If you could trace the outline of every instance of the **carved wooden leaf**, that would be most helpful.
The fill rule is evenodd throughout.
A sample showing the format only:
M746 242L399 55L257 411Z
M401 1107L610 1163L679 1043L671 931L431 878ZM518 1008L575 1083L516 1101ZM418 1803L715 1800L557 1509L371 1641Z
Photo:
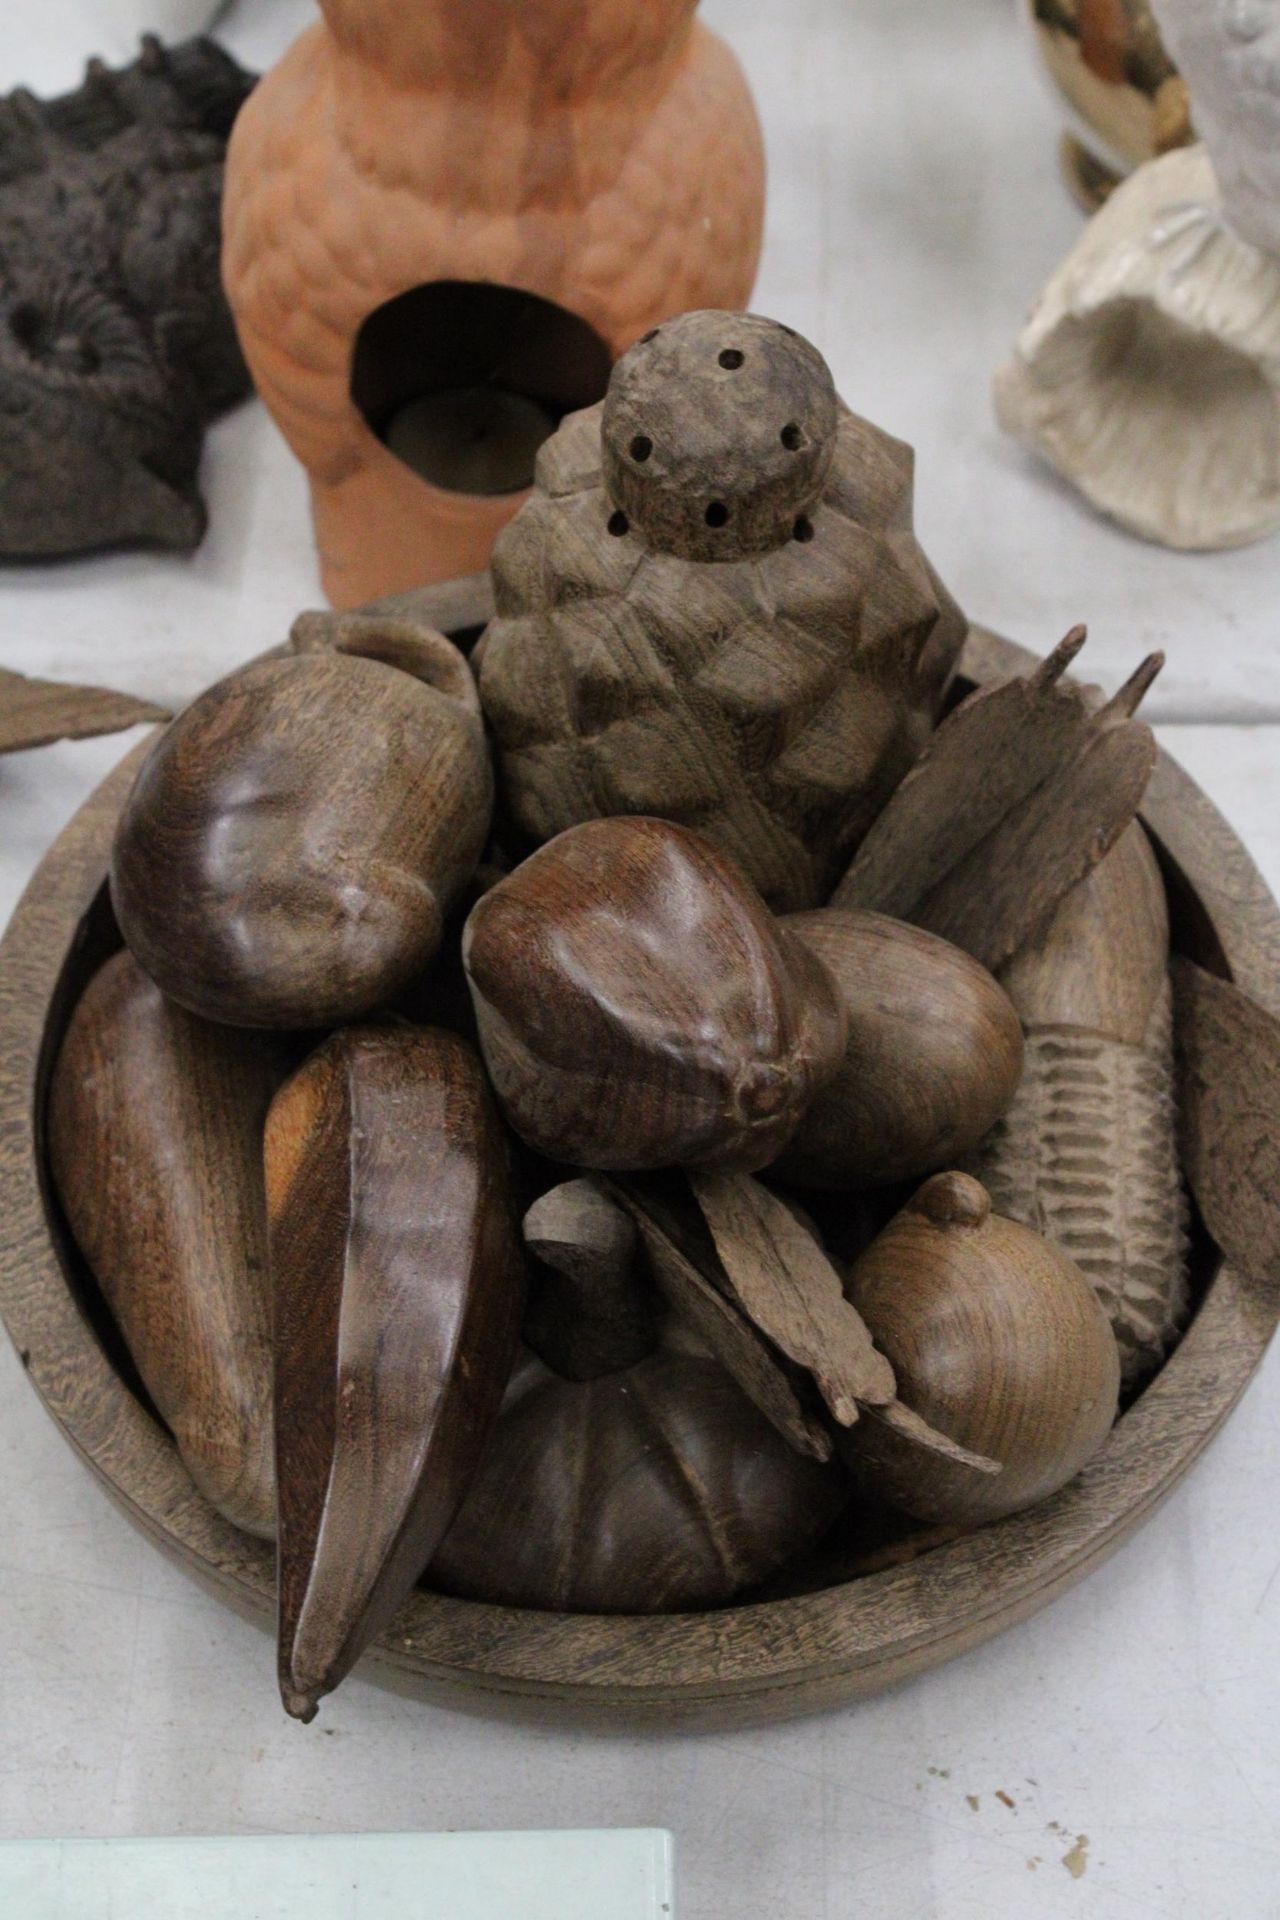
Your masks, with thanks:
M882 1407L867 1406L864 1410L869 1417L890 1428L903 1439L928 1453L938 1455L958 1465L989 1476L1002 1472L1001 1463L964 1447L936 1429L931 1424L896 1398L890 1405Z
M148 722L168 720L169 714L160 706L109 690L35 679L0 667L0 754L31 749L66 739L88 738L120 731Z
M646 1200L643 1204L629 1187L609 1185L636 1223L645 1247L653 1279L672 1310L691 1325L761 1413L799 1451L822 1462L832 1458L833 1438L819 1419L804 1408L788 1368L741 1312L701 1269L691 1254L672 1237Z
M1186 958L1176 957L1171 965L1175 1002L1175 1035L1179 1069L1180 1142L1185 1171L1208 1228L1232 1264L1249 1277L1280 1284L1280 1021L1234 986L1211 975Z
M860 1404L886 1406L896 1398L896 1384L890 1363L876 1350L864 1321L844 1297L841 1279L818 1243L781 1200L755 1179L737 1174L693 1171L689 1177L733 1293L751 1322L791 1360L809 1371L834 1418L844 1427L856 1423Z
M1163 655L1151 655L1109 704L1101 705L1089 689L1059 682L1086 637L1076 628L1032 675L971 696L939 729L868 835L831 904L887 912L948 938L995 972L1034 935L1068 892L1104 857L1136 815L1157 757L1153 735L1132 717L1163 664Z

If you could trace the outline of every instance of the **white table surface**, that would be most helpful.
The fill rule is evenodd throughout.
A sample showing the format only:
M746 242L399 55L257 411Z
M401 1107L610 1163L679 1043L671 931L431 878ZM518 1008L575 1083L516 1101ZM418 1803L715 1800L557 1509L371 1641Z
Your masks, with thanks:
M431 1828L657 1826L675 1830L682 1920L1030 1920L1140 1914L1191 1920L1280 1920L1280 1353L1275 1354L1211 1453L1140 1537L1084 1585L1019 1630L874 1704L781 1728L737 1735L622 1738L526 1730L405 1702L355 1677L305 1731L277 1708L268 1639L195 1590L118 1517L60 1441L3 1344L0 1366L0 1836L302 1832ZM986 397L989 377L1030 298L1078 227L1055 176L1052 120L1027 61L1010 0L706 0L704 12L741 50L763 107L773 170L768 246L756 305L805 329L827 352L846 398L918 444L921 530L937 562L970 611L1021 640L1047 646L1078 616L1093 621L1092 673L1111 684L1153 644L1171 656L1151 704L1163 741L1220 804L1279 889L1280 648L1276 629L1280 544L1217 558L1176 558L1107 529L997 434ZM257 408L246 408L215 431L206 464L213 532L196 560L126 558L0 575L0 664L177 698L276 638L315 591L303 486ZM47 843L127 746L120 737L0 761L0 918L5 917ZM304 0L238 0L224 31L246 60L267 60L309 10ZM76 62L66 45L50 47L41 84L70 84ZM9 24L0 24L0 82L18 79Z

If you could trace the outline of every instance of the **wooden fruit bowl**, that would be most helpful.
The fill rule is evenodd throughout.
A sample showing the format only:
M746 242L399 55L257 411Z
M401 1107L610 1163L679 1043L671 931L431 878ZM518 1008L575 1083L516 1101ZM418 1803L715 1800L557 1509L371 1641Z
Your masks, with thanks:
M1194 1266L1199 1311L1180 1345L1083 1474L1049 1503L871 1575L834 1584L815 1561L807 1590L695 1616L569 1617L460 1602L420 1590L368 1658L370 1672L411 1692L486 1711L505 1706L552 1717L617 1725L731 1725L772 1720L849 1701L925 1671L1033 1613L1117 1548L1176 1486L1228 1415L1262 1359L1280 1316L1280 1294L1242 1279L1200 1232ZM131 1366L61 1220L46 1168L44 1113L47 1083L72 1005L99 963L119 942L103 882L113 830L140 756L133 754L104 782L57 841L35 875L0 949L0 1014L5 1040L0 1070L0 1311L36 1390L70 1442L137 1526L223 1598L270 1627L275 1609L272 1551L234 1531L197 1495L166 1432L146 1406ZM1169 883L1175 947L1280 1014L1280 911L1236 836L1190 779L1162 755L1143 811ZM1027 670L1031 655L975 629L963 670L976 683Z

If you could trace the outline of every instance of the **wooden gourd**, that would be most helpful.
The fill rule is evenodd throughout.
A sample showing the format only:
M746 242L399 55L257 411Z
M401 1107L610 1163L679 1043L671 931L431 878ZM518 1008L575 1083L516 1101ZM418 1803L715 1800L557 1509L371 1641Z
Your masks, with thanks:
M848 1293L893 1368L903 1402L951 1439L1002 1464L999 1475L977 1475L941 1456L926 1459L889 1429L868 1420L840 1438L841 1453L863 1484L919 1519L940 1524L978 1524L1031 1507L1065 1486L1100 1448L1116 1416L1120 1377L1118 1349L1095 1292L1068 1256L1042 1237L996 1215L981 1184L963 1174L948 1172L928 1182L857 1262L848 1276Z
M651 813L695 828L738 863L774 910L804 910L825 902L843 866L928 737L964 634L964 621L911 533L913 458L909 449L842 407L822 356L789 329L755 316L692 312L646 335L616 366L605 405L570 419L539 456L537 491L495 547L493 566L498 615L483 641L480 688L516 824L538 842L590 816Z
M537 1264L524 1330L526 1344L554 1371L570 1380L587 1381L635 1364L654 1349L657 1333L654 1290L643 1274L639 1236L625 1209L592 1179L574 1179L548 1191L528 1211L523 1222L524 1243Z
M579 1385L559 1378L533 1361L517 1375L477 1476L427 1576L433 1588L492 1603L567 1612L644 1614L685 1611L724 1603L815 1543L835 1520L848 1496L841 1470L803 1458L775 1433L716 1362L661 1350L638 1364Z
M524 1304L524 1272L508 1191L505 1143L475 1055L452 1034L391 1026L345 1030L333 1036L281 1090L267 1120L265 1156L275 1319L275 1391L279 1494L279 1663L282 1698L289 1713L307 1721L402 1604L450 1523L477 1464L510 1373Z
M488 1071L511 1125L539 1153L583 1167L641 1169L696 1163L755 1169L775 1158L815 1091L835 1070L844 1049L844 1016L832 980L804 944L780 928L739 872L704 839L659 819L619 818L584 823L538 851L479 899L464 930L464 957Z
M841 1069L813 1099L776 1168L780 1177L803 1185L862 1188L924 1176L954 1162L984 1137L1013 1100L1023 1069L1023 1034L1015 1009L990 974L964 951L918 928L876 913L828 909L789 918L782 924L812 950L836 982L848 1015L848 1037Z
M1168 969L1169 927L1163 880L1145 833L1135 822L1104 861L1068 895L1043 934L1019 953L1000 977L1026 1029L1026 1067L1009 1112L969 1163L999 1211L1045 1235L1070 1254L1102 1299L1119 1343L1127 1386L1139 1384L1161 1362L1185 1320L1188 1307L1186 1207L1178 1161Z
M254 93L231 142L225 215L227 285L256 385L309 474L325 590L339 607L484 567L493 540L525 495L434 486L394 453L352 387L363 334L393 302L422 288L443 298L395 347L398 364L379 371L387 406L437 391L462 402L460 438L466 440L467 396L485 388L509 395L531 414L535 439L564 412L599 399L612 360L646 329L691 306L742 306L753 286L763 220L763 152L754 106L733 53L693 17L697 0L595 0L369 0L320 0L325 22L309 29ZM488 288L526 296L469 354L466 297Z
M119 824L112 859L112 898L125 939L147 971L172 998L209 1018L243 1026L312 1028L375 1011L420 973L439 948L445 914L481 858L492 804L492 774L469 667L445 637L407 622L369 616L360 632L341 631L341 645L328 645L323 621L300 621L294 649L258 660L209 688L161 736L141 769Z
M128 953L118 953L99 970L76 1006L58 1057L49 1099L49 1148L54 1180L71 1229L117 1323L140 1375L201 1493L236 1527L268 1539L275 1533L271 1331L261 1139L267 1108L288 1067L279 1042L212 1026L166 1000Z

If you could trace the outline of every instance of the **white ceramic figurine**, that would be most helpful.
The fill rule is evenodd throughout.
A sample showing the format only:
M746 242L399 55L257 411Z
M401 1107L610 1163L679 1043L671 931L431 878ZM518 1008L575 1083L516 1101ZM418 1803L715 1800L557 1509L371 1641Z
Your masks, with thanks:
M1162 32L1190 87L1193 115L1203 144L1150 161L1114 194L1049 283L995 387L1000 423L1035 448L1102 511L1133 531L1176 548L1240 546L1280 528L1280 0L1156 0Z

